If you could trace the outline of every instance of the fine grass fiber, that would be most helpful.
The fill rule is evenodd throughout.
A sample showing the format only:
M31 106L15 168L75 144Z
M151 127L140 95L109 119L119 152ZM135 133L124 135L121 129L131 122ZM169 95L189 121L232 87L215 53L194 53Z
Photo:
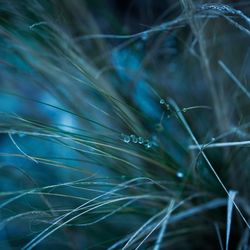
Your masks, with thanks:
M249 194L250 186L249 155L250 135L250 69L250 5L249 1L203 1L187 0L171 1L133 0L129 1L67 0L2 0L0 4L0 171L0 249L85 249L150 249L154 250L169 249L177 250L182 249L228 249L250 250L250 209Z

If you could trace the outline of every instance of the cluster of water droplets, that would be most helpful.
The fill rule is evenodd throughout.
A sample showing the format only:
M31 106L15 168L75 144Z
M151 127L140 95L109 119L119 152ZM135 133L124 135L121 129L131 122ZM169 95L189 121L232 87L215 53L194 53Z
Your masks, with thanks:
M152 147L157 145L156 140L156 138L154 137L151 139L147 139L143 137L134 135L134 134L129 135L123 134L122 133L122 138L123 142L127 143L131 143L143 145L146 149L148 149L152 148Z
M169 118L171 117L173 112L172 111L169 104L168 105L168 101L162 98L162 100L161 98L159 102L160 104L161 105L162 105L164 109L164 111L162 115L160 123L162 122L163 118L165 118L165 117Z
M162 98L161 100L160 98L160 103L162 106L163 104L168 113L168 118L171 116L172 112L172 111L169 104L168 105L168 101ZM184 109L181 110L179 111L184 113L188 111L188 108L182 108Z
M162 98L161 100L160 98L160 104L165 106L166 109L170 111L170 106L167 101L168 100L166 100Z
M170 110L170 105L169 107L168 101L162 98L161 100L160 98L160 104L165 106L167 110Z

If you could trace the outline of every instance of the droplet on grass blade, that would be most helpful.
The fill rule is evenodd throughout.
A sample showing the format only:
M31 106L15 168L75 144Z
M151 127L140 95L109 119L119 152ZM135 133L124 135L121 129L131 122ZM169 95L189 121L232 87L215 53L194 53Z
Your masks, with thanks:
M26 134L24 133L18 133L18 136L21 138L26 136Z
M156 131L161 132L165 129L164 128L162 124L160 123L156 124L155 127Z
M165 100L164 99L160 99L160 103L161 105L165 104Z
M133 143L137 143L138 141L137 137L133 134L131 134L130 137Z
M148 32L143 32L141 36L141 38L144 42L145 41L148 39Z
M139 137L138 140L139 144L143 144L144 142L144 141L143 137Z
M137 143L138 142L138 138L136 137L135 136L132 140L133 143Z
M184 173L180 171L178 171L177 170L176 175L178 178L183 178L184 177Z
M14 129L10 129L9 133L13 135L14 135L18 132Z
M154 144L150 141L148 141L145 145L146 149L150 149L153 145Z
M129 143L130 141L130 136L126 135L125 134L123 140L125 143Z

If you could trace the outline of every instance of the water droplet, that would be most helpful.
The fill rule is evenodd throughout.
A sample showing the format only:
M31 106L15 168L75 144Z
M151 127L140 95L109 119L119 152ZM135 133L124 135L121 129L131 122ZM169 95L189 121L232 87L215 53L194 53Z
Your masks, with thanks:
M156 131L160 132L164 130L164 129L161 123L159 123L155 125L155 127Z
M163 23L159 26L160 28L161 29L166 29L167 27L167 23Z
M138 138L137 137L133 137L132 141L134 142L132 143L137 143L138 142Z
M158 146L158 139L157 135L153 135L151 140L152 146Z
M151 143L153 142L148 141L145 145L146 149L147 149L151 148L153 144Z
M139 144L143 144L144 142L144 141L143 137L139 137L138 140Z
M10 132L10 134L14 135L18 132L14 129L11 129Z
M211 141L215 141L215 138L213 137L212 136Z
M187 108L183 108L182 110L184 113L187 112Z
M125 143L129 143L130 141L130 137L131 136L125 135L123 139L123 140Z
M143 32L141 36L142 40L145 41L148 39L148 32Z
M18 136L21 138L27 135L24 133L18 133Z
M131 140L135 140L134 139L136 136L133 134L130 135Z
M176 176L179 178L183 178L184 176L183 172L179 171L176 173Z
M160 103L161 105L165 104L165 100L164 99L160 99Z

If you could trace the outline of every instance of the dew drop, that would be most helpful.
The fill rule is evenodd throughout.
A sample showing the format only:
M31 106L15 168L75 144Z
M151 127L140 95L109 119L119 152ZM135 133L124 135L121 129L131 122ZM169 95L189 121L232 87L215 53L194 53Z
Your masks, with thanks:
M18 133L18 135L20 138L25 137L25 133Z
M176 176L179 178L183 178L184 176L183 172L179 171L176 173Z
M144 141L143 137L139 137L138 139L138 143L141 144L145 143L144 142Z
M14 129L11 129L10 132L13 136L14 135L18 132Z
M164 130L164 129L161 123L159 123L155 125L155 127L156 131L160 132Z
M146 149L147 149L151 148L153 144L151 143L153 142L148 141L145 145Z
M132 141L134 142L132 143L137 143L138 142L138 138L137 137L133 137Z
M164 99L160 99L160 103L161 105L165 104L165 100Z
M182 110L184 113L187 112L187 108L183 108Z
M167 24L166 23L162 23L160 26L160 29L166 29L167 28Z
M212 136L211 141L215 141L215 138L213 137Z
M145 41L148 39L148 32L143 32L141 36L142 40Z
M125 135L123 139L123 140L125 143L129 143L130 141L130 137L131 136Z

